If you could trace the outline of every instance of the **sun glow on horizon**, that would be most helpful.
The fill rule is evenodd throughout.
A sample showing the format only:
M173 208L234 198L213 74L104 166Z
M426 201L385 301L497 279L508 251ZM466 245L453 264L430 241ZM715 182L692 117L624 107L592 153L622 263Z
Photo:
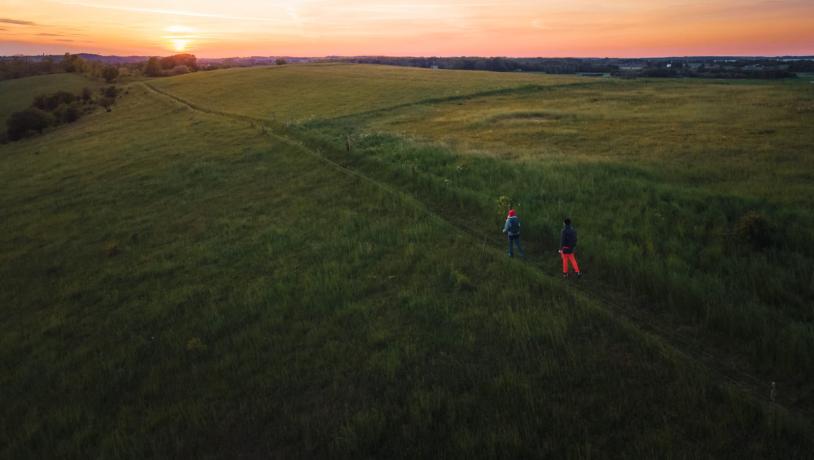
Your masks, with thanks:
M189 49L194 37L195 29L184 25L171 25L164 30L171 34L164 37L169 40L169 41L173 50L176 52L185 52Z
M173 39L172 44L174 51L179 52L183 52L187 50L190 42L190 40L182 39Z
M814 3L810 0L710 0L703 2L684 0L639 0L550 2L537 0L399 0L214 0L143 0L138 3L128 0L0 0L15 7L0 17L0 55L78 52L99 52L107 54L153 55L168 51L193 52L200 57L267 55L321 56L331 55L456 56L633 57L684 55L814 55Z

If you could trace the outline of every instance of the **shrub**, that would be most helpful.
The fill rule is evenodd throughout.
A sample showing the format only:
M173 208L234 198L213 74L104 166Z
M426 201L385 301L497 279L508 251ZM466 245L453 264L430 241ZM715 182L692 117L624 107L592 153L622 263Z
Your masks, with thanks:
M82 113L79 107L79 101L71 104L64 104L57 108L53 113L54 116L57 122L65 123L69 123L73 122L77 120L81 117Z
M285 59L279 58L277 60L276 58L275 64L279 66L282 65L286 65L287 63L287 61Z
M13 113L7 121L7 135L10 140L17 140L24 137L33 131L41 133L46 128L52 124L54 120L50 114L36 107L33 107L22 111Z
M105 97L115 99L118 95L118 90L115 86L111 86L104 88L100 89L101 94Z
M178 65L173 68L170 72L172 75L180 75L189 73L190 71L189 67L185 65Z
M105 96L101 98L100 98L98 102L100 106L102 106L108 113L112 110L111 108L115 101L114 99L110 97Z
M81 94L81 98L84 102L89 103L92 99L92 91L90 88L86 87L82 90Z
M76 99L75 95L66 91L59 91L49 95L40 95L35 97L33 104L34 107L44 111L52 111L63 104L72 104Z
M157 57L151 57L147 62L145 66L144 72L146 76L156 77L161 75L162 71L161 66Z
M119 75L119 71L118 68L112 65L109 65L104 67L102 71L102 76L107 83L111 83L117 79Z
M739 243L750 246L755 249L761 249L770 245L772 241L771 229L768 219L762 214L755 211L750 211L741 217L736 223L734 227L734 235Z

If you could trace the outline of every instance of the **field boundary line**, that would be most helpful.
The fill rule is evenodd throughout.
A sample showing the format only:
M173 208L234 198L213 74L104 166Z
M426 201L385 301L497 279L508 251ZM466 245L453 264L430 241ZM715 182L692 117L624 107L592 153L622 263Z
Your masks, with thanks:
M565 88L597 85L597 81L587 81L585 82L575 82L552 85L526 84L513 87L482 91L467 94L444 96L424 99L366 111L360 112L319 120L321 122L336 122L348 119L363 118L411 107L423 105L442 104L476 99L485 97L505 95L536 93Z

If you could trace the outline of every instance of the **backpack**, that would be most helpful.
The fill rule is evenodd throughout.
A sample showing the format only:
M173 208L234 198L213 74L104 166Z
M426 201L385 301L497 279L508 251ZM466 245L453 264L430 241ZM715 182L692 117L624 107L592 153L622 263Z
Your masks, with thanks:
M520 232L520 226L519 219L515 217L516 218L510 218L509 220L508 233L513 236L519 234Z

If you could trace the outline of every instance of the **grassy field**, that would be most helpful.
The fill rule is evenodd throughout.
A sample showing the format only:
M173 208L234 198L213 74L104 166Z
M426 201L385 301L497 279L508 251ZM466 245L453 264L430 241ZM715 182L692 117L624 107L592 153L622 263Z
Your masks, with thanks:
M8 116L14 112L23 110L30 106L34 98L39 95L51 93L61 90L68 91L77 94L85 87L96 89L101 87L101 83L87 78L81 75L70 73L61 73L0 81L0 129L5 130L5 123Z
M650 169L604 158L593 162L580 155L545 162L530 149L518 157L432 142L430 134L401 135L388 124L406 108L372 117L374 107L354 101L353 94L326 92L320 120L291 124L280 118L266 123L218 114L242 105L201 90L196 110L137 82L111 113L99 112L40 137L0 146L0 301L4 330L0 338L1 458L15 458L456 457L677 457L805 458L813 448L810 429L777 406L762 406L663 339L618 316L591 285L606 285L633 304L644 298L662 301L655 310L666 318L695 302L691 292L671 305L659 289L676 296L679 278L656 286L654 280L672 273L662 265L652 274L635 273L614 257L632 251L622 243L643 245L640 234L626 234L624 218L647 219L672 202L678 209L669 223L646 228L648 239L692 225L687 215L713 205L737 217L741 198L722 197L710 186L685 191L681 181L663 183ZM151 81L159 89L192 99L198 88L227 87L234 74L278 89L280 100L292 101L299 82L323 80L330 66L291 66L283 86L277 69L227 71ZM590 284L578 286L556 279L553 239L562 212L576 213ZM503 193L519 199L532 257L525 263L504 257L496 199ZM384 102L425 110L420 90ZM387 77L397 69L334 66L341 72ZM275 104L270 100L244 101L239 115L257 115ZM470 99L444 100L453 85L442 80L431 104L468 104ZM560 80L531 75L540 82L515 91L542 91ZM773 319L794 326L792 307L782 307ZM454 73L458 80L504 77L500 74ZM773 212L803 212L791 203L767 205ZM743 342L722 334L721 342L744 353ZM773 254L733 254L739 264ZM712 272L711 283L744 275ZM343 151L346 133L353 133L353 152ZM347 108L337 112L330 98L347 101ZM356 83L359 98L377 99ZM366 113L336 119L348 109ZM799 271L809 256L799 251ZM385 97L379 82L370 91Z
M380 92L379 71L385 81L400 70L368 66L292 67L285 70L297 78L272 70L254 70L252 83L273 93L264 100L259 92L255 102L210 98L210 87L229 88L231 75L196 75L194 80L161 80L156 86L206 109L252 116L263 113L248 106L269 106L301 91L320 95L319 104L308 108L311 119L304 121L297 115L274 119L293 136L336 160L393 183L441 211L453 208L453 221L486 234L500 225L501 214L494 208L499 197L508 196L518 203L525 223L525 241L552 275L557 269L556 246L562 216L573 216L582 232L582 257L600 295L620 294L648 311L655 311L667 328L677 328L748 362L747 368L767 381L781 381L795 403L814 410L814 361L808 358L814 347L814 248L811 180L814 170L810 154L814 139L814 87L803 81L757 82L753 81L562 79L547 76L406 70L407 74L440 75L436 94L401 82L403 96L389 106L367 103L358 113L337 117L337 109L351 99L363 101ZM366 75L372 83L346 91L318 91L312 83L327 73ZM449 83L464 87L469 75L477 82L534 78L536 83L498 89L478 83L471 92L451 98L438 98ZM765 240L759 244L737 239L738 225L756 213L766 221ZM344 152L349 134L355 147L352 153Z
M153 83L156 87L206 106L213 106L225 111L286 122L329 118L411 104L428 99L438 100L451 99L483 92L496 92L521 87L572 83L585 80L570 76L546 76L531 74L502 74L491 72L445 71L425 69L332 64L231 69L214 74L196 73L174 78L157 80Z
M804 82L744 82L689 80L614 80L604 79L589 85L568 85L496 96L473 97L451 103L424 105L419 109L405 108L352 121L403 136L443 142L457 151L488 154L529 161L621 164L637 166L656 176L657 181L685 187L699 187L714 193L758 198L770 202L812 208L814 199L809 192L814 175L814 162L809 147L814 140L814 88Z

